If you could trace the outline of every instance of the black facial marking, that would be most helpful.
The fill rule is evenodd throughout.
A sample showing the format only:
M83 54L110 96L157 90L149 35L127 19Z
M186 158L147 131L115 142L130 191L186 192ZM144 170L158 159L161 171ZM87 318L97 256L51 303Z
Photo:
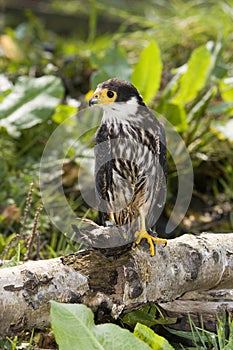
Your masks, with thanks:
M145 104L142 98L136 88L130 83L120 79L112 78L114 79L109 79L109 80L98 85L98 88L103 89L108 89L107 95L110 99L113 95L110 98L109 94L109 93L113 93L114 90L117 94L117 97L115 101L116 102L125 102L129 101L134 96L137 100L138 104L145 106Z

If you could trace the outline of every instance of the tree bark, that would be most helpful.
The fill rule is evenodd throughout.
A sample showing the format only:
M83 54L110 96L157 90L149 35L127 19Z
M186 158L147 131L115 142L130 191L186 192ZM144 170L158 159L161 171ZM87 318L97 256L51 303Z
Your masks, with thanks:
M198 236L186 234L178 238L169 240L166 247L156 246L156 256L150 257L148 248L127 246L123 248L101 249L90 249L60 258L41 261L30 261L18 266L0 269L0 336L15 335L26 329L49 327L49 321L50 299L66 303L84 303L92 308L101 322L105 321L105 316L116 318L123 312L133 310L147 303L153 302L158 303L168 314L175 310L181 314L189 310L192 304L190 300L197 300L195 312L204 310L204 305L208 308L208 313L215 314L217 307L226 300L226 307L231 313L233 309L233 234L218 234L204 233ZM215 305L210 302L213 298L217 304L216 295L219 300L219 305ZM109 234L112 228L107 228Z

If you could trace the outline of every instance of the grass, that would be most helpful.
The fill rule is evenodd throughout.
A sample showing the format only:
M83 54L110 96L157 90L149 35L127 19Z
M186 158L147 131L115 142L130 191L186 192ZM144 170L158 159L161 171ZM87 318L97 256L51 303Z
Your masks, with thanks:
M176 349L195 350L229 350L232 348L233 340L233 321L230 315L223 309L221 316L216 315L216 332L206 330L204 319L200 315L200 326L197 326L193 321L189 313L188 315L188 319L190 327L190 331L180 331L166 327L164 327L167 331L176 336L188 340L191 344L187 346L182 345L182 342L178 344L174 344Z

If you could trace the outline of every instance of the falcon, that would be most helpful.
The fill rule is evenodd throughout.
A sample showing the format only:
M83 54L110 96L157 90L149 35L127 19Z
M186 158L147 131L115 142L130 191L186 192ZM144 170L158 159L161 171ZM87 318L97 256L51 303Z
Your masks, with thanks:
M109 221L113 224L126 228L126 232L131 232L134 241L138 244L145 238L149 244L151 257L155 254L155 243L166 244L168 240L155 237L151 234L164 206L166 194L166 145L164 128L144 103L143 98L132 84L123 80L113 78L99 84L89 101L89 106L100 105L103 109L103 117L95 136L95 185L98 208L105 223Z

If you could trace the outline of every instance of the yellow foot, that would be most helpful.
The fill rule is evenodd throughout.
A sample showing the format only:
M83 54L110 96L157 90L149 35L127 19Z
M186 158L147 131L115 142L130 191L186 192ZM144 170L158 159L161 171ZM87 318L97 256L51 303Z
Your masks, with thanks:
M114 224L115 222L115 220L114 215L111 211L109 214L109 218Z
M138 244L142 241L141 240L145 238L147 241L150 247L150 255L153 256L155 255L155 252L154 243L159 244L157 243L162 243L165 247L167 243L167 240L151 236L147 231L136 231L135 234L136 239L137 237L136 244Z

